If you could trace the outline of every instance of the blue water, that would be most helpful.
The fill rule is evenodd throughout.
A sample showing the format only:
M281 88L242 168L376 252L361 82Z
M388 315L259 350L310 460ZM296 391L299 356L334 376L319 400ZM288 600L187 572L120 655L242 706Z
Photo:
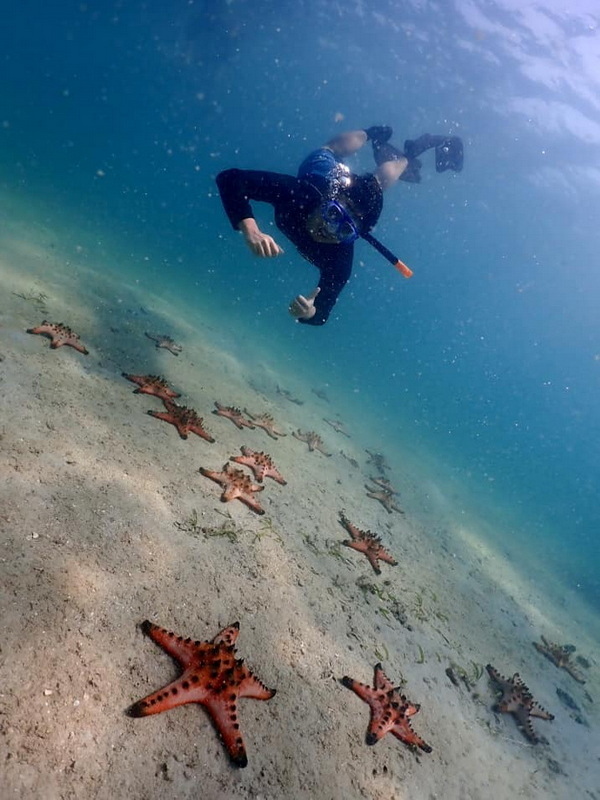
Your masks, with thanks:
M258 345L295 365L311 387L323 375L388 428L390 447L422 447L465 487L474 508L506 509L511 540L534 553L585 601L600 608L598 522L600 354L599 275L600 228L599 15L594 2L579 0L571 12L554 0L535 2L327 2L315 0L179 2L162 0L53 4L24 0L4 13L0 34L4 79L0 84L0 183L16 196L33 198L101 238L108 230L132 255L121 267L124 278L141 278L180 293L187 303L216 312L233 330L250 332ZM232 166L294 172L304 155L339 130L391 123L398 143L424 132L460 134L467 148L464 172L438 175L426 153L423 184L394 187L375 233L415 270L414 279L406 282L364 244L358 246L355 273L327 326L313 329L292 324L286 311L290 297L315 285L316 273L287 246L285 259L258 264L227 225L212 181L219 170ZM260 224L269 225L270 209L260 209ZM367 152L355 164L370 168Z

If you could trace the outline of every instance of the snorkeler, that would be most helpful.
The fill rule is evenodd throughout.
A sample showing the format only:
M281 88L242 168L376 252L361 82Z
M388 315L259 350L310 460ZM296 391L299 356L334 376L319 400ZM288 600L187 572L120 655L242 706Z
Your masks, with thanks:
M413 273L370 233L380 216L383 206L383 192L398 181L419 182L421 165L418 156L430 148L435 148L436 170L441 173L449 169L461 171L463 163L463 143L457 136L434 136L425 134L415 140L405 140L403 152L390 143L392 129L388 126L373 126L367 129L342 133L309 155L300 166L297 177L273 172L229 169L220 173L216 179L224 209L234 229L242 232L247 245L254 254L261 257L276 257L284 252L273 238L259 230L249 201L267 202L273 206L276 226L295 246L302 256L319 269L320 275L317 287L307 295L299 295L290 302L289 312L299 322L312 325L324 325L351 274L355 241L360 237L371 245L407 278ZM372 142L376 171L359 176L352 173L342 160L356 152L368 141Z

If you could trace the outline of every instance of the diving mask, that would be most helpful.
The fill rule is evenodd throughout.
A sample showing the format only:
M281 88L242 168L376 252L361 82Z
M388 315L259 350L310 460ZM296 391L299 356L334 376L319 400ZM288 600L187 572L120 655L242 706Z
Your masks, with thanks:
M334 238L339 243L349 244L355 241L360 235L355 221L347 210L341 203L336 200L328 200L320 207L320 214L323 222L323 226L329 235Z

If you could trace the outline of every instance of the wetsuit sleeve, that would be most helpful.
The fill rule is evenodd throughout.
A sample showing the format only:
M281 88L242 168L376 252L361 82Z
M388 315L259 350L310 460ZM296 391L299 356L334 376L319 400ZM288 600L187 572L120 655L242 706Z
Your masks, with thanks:
M230 169L218 174L216 180L224 209L234 230L237 230L241 220L255 217L250 202L251 200L269 203L274 206L292 200L294 196L294 192L298 192L298 179L288 175L273 172Z
M315 300L316 314L310 319L298 319L299 324L318 326L325 324L338 299L340 293L350 278L352 268L354 245L338 245L333 248L329 245L325 247L334 250L333 258L327 250L324 256L318 260L321 274L318 285L321 290Z

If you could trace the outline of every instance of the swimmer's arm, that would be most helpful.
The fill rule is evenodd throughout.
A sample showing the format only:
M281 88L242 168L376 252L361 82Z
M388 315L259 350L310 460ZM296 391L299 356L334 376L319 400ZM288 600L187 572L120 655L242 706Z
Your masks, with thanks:
M283 249L279 246L271 236L262 232L253 217L248 217L238 222L238 230L241 232L248 247L254 254L260 257L274 257L284 253Z

